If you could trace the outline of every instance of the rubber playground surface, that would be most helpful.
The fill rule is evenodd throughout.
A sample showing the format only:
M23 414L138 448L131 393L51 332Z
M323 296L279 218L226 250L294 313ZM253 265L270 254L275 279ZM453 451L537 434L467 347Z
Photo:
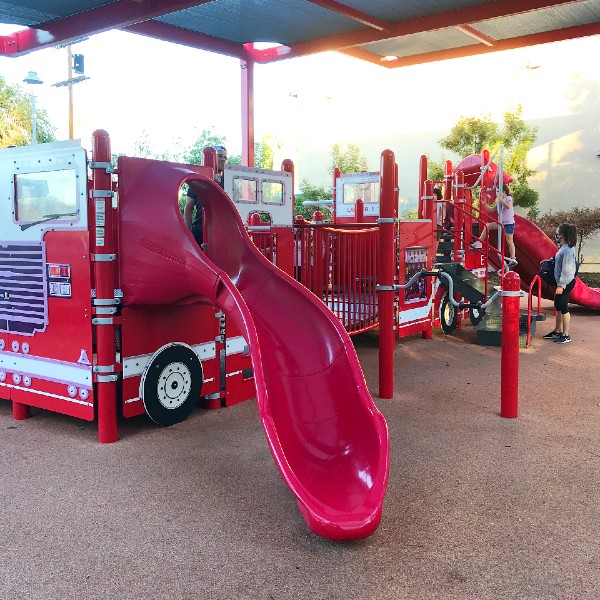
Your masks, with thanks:
M511 420L500 418L500 348L476 346L474 329L468 325L448 338L435 329L433 341L414 336L398 343L395 354L395 398L376 402L387 419L391 440L391 467L381 526L370 538L357 542L332 542L311 534L270 455L254 401L215 411L196 410L187 421L165 430L152 425L145 416L120 423L120 439L116 444L98 445L95 424L39 410L28 421L13 422L9 402L0 402L0 441L2 516L0 598L9 600L79 599L311 599L470 599L597 599L600 584L600 373L597 366L600 343L600 315L595 310L572 306L571 343L564 346L540 339L553 325L551 303L543 302L548 321L540 323L531 348L520 350L519 418ZM376 396L378 374L377 335L368 333L354 340L370 391Z

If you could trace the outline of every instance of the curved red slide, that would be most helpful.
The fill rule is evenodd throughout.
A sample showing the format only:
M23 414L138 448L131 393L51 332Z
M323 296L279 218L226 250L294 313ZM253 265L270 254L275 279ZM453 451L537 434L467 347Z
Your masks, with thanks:
M120 234L122 286L125 304L170 304L194 295L203 297L223 310L241 331L249 345L256 386L258 406L267 440L278 468L292 492L311 531L330 539L355 539L369 536L379 525L389 470L389 440L386 422L370 397L352 342L335 316L311 293L264 258L252 243L230 198L211 180L197 174L189 167L156 161L121 157L119 164ZM199 251L178 210L177 193L184 181L202 198L207 226L206 252Z
M540 262L555 255L557 251L557 247L549 237L536 225L528 219L515 215L515 229L514 240L518 265L514 270L520 275L523 290L527 290L535 276L539 274ZM600 289L587 287L578 277L576 283L570 295L570 302L594 309L600 309ZM554 300L554 289L542 282L542 296L550 300ZM494 260L492 252L489 260L496 268L500 267L498 260ZM496 237L495 232L491 232L490 241L495 244Z

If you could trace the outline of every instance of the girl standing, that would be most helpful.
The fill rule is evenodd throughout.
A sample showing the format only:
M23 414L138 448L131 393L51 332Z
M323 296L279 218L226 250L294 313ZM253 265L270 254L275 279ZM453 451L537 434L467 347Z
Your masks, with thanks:
M556 320L554 330L545 335L543 339L550 339L557 343L565 344L572 342L569 335L570 315L568 305L570 293L575 285L577 266L576 255L573 249L577 242L576 226L565 223L559 226L555 235L555 239L560 248L555 256L555 268L554 273L557 284L554 303L556 310Z

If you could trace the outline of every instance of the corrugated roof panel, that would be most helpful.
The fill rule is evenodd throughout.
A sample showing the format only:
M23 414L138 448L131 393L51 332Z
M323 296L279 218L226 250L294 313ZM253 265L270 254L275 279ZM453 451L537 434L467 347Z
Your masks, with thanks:
M321 37L361 29L364 25L308 2L295 0L215 0L215 2L166 15L156 20L163 23L206 34L238 43L255 42L278 42L288 45Z
M427 32L407 35L399 38L391 39L386 41L373 43L361 46L361 48L381 56L394 56L403 57L444 50L469 46L480 43L476 40L453 28L449 28L432 32Z
M82 1L74 0L22 0L18 2L0 2L0 23L23 25L29 27L34 27L42 23L69 16L100 6L115 3L104 0L87 0Z
M355 9L383 20L394 22L411 19L473 6L486 3L481 0L403 0L400 2L397 0L343 0L343 4Z
M502 17L487 21L471 24L475 29L496 40L502 40L527 35L535 34L558 29L600 22L600 0L588 0L581 2L575 2L561 6L533 11L512 16Z

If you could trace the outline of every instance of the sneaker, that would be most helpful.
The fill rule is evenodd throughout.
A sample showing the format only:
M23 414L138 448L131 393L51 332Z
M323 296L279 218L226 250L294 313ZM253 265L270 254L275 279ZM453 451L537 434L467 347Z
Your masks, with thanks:
M543 339L554 340L558 339L558 338L562 337L562 333L552 330L552 331L548 333L543 336Z
M518 265L518 262L516 258L512 258L508 257L510 258L505 258L505 261L508 267L513 267Z
M473 249L482 249L482 242L477 240L471 243L470 246Z
M561 333L560 337L554 340L554 343L564 344L572 342L570 336L562 334Z

